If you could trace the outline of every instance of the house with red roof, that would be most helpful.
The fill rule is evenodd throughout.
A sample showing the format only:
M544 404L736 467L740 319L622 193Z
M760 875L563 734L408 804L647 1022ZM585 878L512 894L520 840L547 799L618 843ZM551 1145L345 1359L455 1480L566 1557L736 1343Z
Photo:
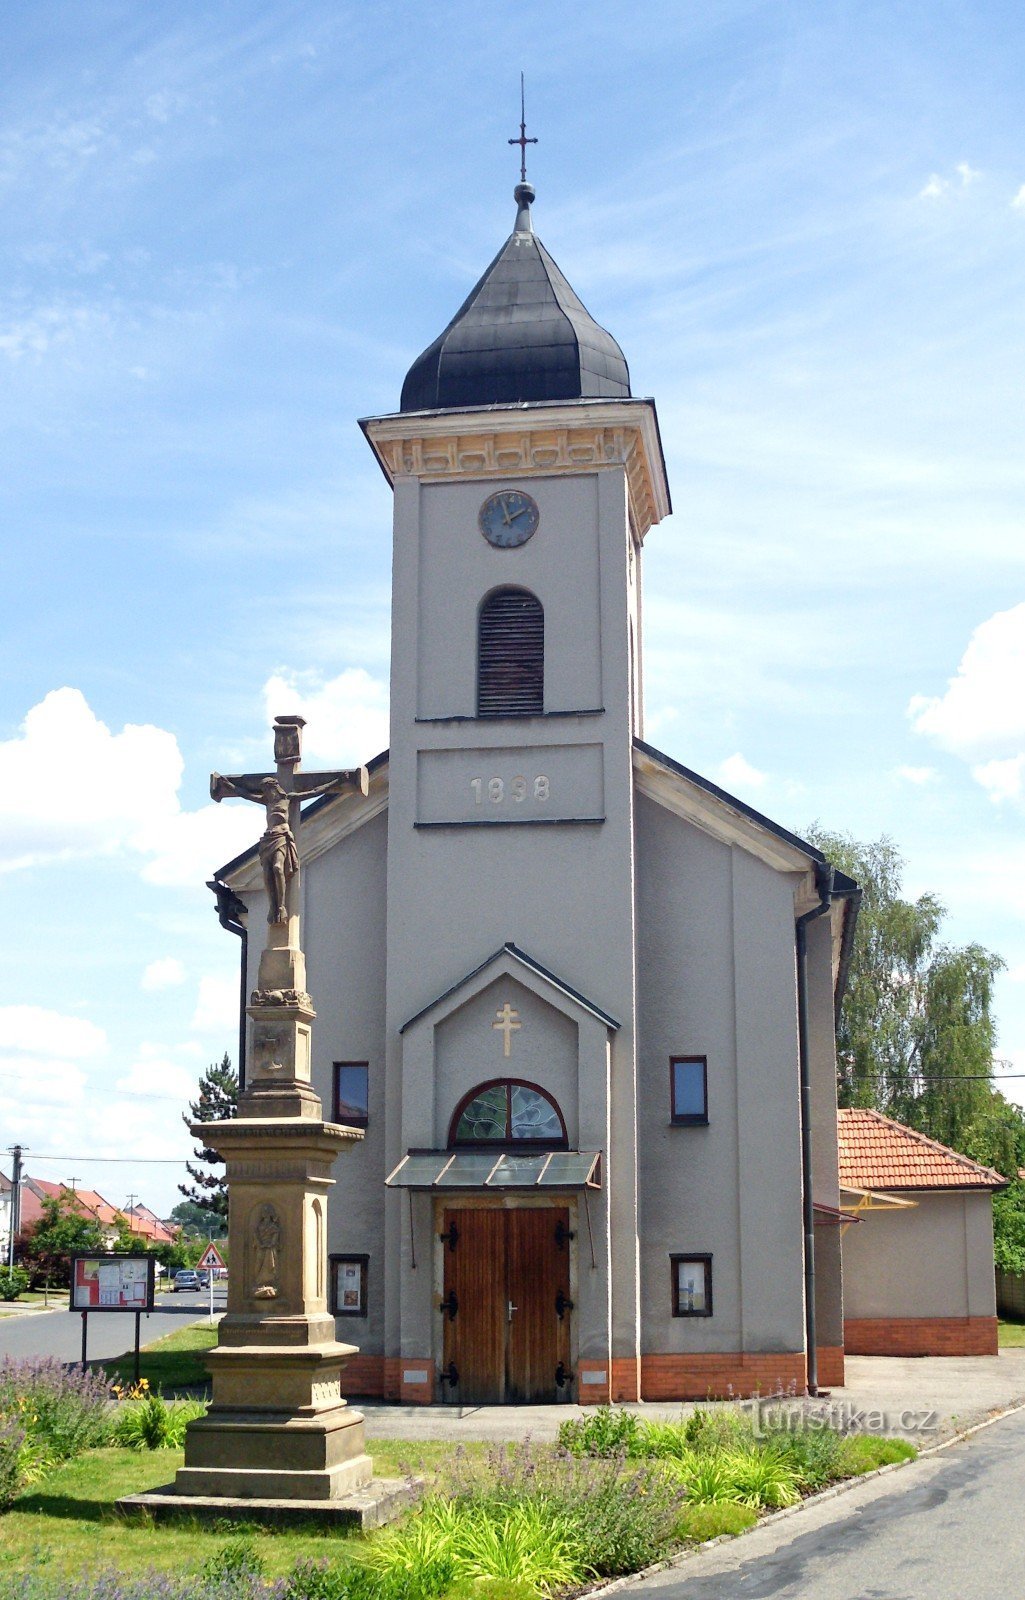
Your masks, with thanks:
M992 1195L1007 1184L1001 1174L872 1109L851 1108L838 1111L839 1182L844 1211L861 1225L843 1228L844 1353L874 1355L996 1355L997 1327L993 1257Z

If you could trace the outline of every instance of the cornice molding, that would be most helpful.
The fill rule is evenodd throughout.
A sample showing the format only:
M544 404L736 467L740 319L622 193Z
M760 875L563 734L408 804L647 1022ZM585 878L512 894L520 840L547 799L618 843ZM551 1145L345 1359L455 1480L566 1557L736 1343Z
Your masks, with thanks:
M640 538L672 510L654 406L650 400L554 403L451 412L402 413L362 420L362 427L391 485L402 476L428 482L559 475L617 467L625 468L633 519Z

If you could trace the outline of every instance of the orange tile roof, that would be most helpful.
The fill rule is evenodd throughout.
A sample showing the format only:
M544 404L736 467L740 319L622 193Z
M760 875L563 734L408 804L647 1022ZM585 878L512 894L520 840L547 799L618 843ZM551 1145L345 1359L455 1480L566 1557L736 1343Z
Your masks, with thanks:
M866 1108L845 1108L838 1111L838 1146L840 1186L855 1189L878 1190L997 1188L1007 1184L1001 1174L874 1110Z

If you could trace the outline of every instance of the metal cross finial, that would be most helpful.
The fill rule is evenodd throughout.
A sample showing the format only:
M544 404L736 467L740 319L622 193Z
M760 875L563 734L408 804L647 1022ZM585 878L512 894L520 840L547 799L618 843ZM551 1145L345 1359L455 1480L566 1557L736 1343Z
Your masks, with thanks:
M526 168L525 161L526 145L531 144L537 144L539 139L525 137L525 109L524 86L524 75L521 71L521 114L520 133L518 138L510 138L507 142L511 145L519 145L521 150L521 182L526 183Z

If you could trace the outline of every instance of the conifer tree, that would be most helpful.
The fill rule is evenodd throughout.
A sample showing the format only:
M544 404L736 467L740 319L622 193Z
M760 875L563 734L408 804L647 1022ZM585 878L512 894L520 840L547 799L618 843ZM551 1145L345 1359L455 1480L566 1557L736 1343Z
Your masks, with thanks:
M231 1119L237 1115L239 1087L237 1074L232 1066L229 1055L226 1051L220 1063L212 1063L200 1078L198 1099L190 1104L189 1114L181 1114L186 1125ZM192 1185L179 1185L179 1191L197 1206L226 1222L228 1213L227 1185L223 1173L205 1171L204 1167L223 1167L223 1160L214 1149L196 1145L194 1154L202 1166L186 1163L188 1172L194 1181Z

